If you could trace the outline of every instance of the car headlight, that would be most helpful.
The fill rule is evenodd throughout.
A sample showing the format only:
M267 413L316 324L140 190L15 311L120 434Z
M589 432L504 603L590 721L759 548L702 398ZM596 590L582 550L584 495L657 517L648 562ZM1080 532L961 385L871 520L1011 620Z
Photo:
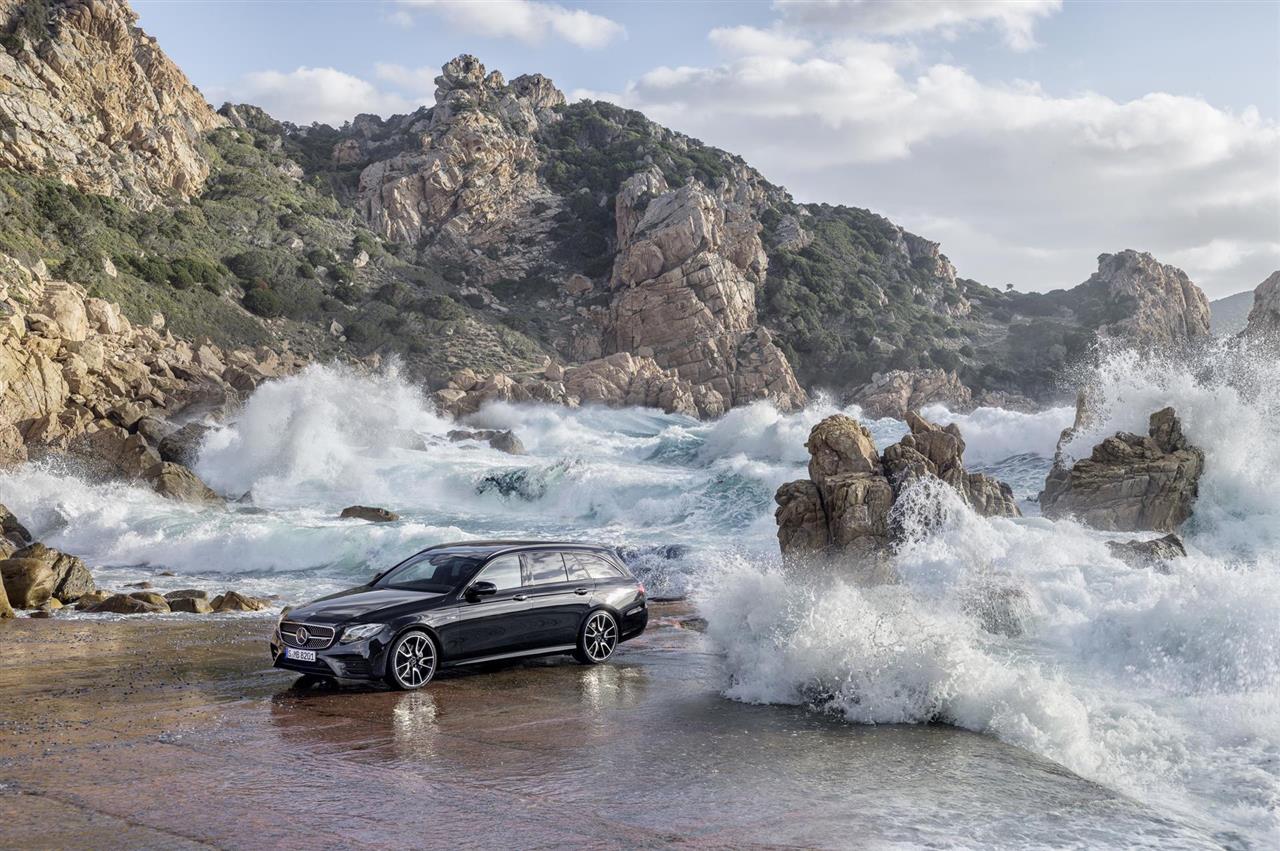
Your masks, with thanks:
M350 627L344 630L340 643L345 644L372 637L376 635L384 629L385 625L380 623L372 623L370 624L362 624Z

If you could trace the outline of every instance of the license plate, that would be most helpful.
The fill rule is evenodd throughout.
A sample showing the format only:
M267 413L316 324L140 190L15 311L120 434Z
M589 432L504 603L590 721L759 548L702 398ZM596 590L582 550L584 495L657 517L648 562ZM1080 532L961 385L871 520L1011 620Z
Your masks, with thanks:
M285 658L288 659L307 662L316 662L316 651L285 647Z

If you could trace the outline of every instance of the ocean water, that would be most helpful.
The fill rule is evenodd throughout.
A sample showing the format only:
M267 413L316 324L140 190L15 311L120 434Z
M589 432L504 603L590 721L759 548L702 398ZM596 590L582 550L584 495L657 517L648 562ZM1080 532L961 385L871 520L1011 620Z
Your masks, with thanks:
M1225 346L1171 363L1118 350L1087 375L1102 414L1067 450L1078 456L1116 429L1143 431L1148 414L1170 403L1179 410L1188 437L1206 450L1207 465L1195 516L1183 530L1190 554L1168 574L1128 567L1110 556L1104 541L1125 536L1040 517L1034 502L1070 407L1027 414L991 408L958 415L933 406L924 415L960 424L969 465L1007 480L1024 503L1023 519L979 518L946 489L922 485L903 508L909 534L894 556L900 584L862 588L839 570L784 571L777 554L772 495L779 484L805 475L807 431L838 406L822 398L793 415L756 403L708 423L652 411L493 404L468 421L472 426L515 429L529 452L517 457L444 437L454 426L393 370L370 377L323 365L259 388L234 421L208 435L196 469L217 490L237 500L224 510L175 505L141 488L88 481L69 465L32 465L0 474L0 498L49 544L84 556L105 587L146 579L158 587L236 588L296 603L355 583L425 545L474 537L568 537L618 544L653 596L689 596L699 605L732 673L724 694L739 701L804 705L858 724L946 722L1000 738L1201 827L1229 847L1273 847L1280 839L1280 453L1273 423L1280 413L1280 365ZM377 525L336 519L341 507L355 503L384 506L402 514L399 523ZM865 420L882 448L905 433L904 423ZM940 503L943 523L914 523Z

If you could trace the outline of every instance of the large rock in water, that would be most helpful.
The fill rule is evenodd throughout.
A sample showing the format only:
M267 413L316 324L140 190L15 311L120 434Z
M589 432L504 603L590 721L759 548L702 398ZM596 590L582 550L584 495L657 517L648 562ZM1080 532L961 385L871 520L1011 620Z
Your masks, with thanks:
M400 519L399 515L385 508L355 505L343 509L340 514L340 519L359 519L377 523L394 522Z
M145 476L156 492L170 499L194 504L221 505L225 503L224 499L210 488L194 473L183 465L166 461L158 463L148 470Z
M1121 432L1107 438L1094 447L1089 458L1077 461L1069 467L1060 456L1049 474L1039 500L1043 514L1051 518L1071 516L1095 528L1119 531L1173 531L1191 515L1204 465L1204 453L1187 442L1173 407L1151 414L1148 437Z
M809 479L786 483L776 492L778 537L782 554L787 557L822 555L870 556L886 551L896 535L891 513L896 502L917 479L933 478L948 484L977 512L986 516L1018 516L1020 512L1008 486L984 475L967 473L962 462L964 443L954 423L942 428L912 413L907 416L912 432L878 455L869 431L854 419L840 413L825 419L813 427L805 447L810 451Z

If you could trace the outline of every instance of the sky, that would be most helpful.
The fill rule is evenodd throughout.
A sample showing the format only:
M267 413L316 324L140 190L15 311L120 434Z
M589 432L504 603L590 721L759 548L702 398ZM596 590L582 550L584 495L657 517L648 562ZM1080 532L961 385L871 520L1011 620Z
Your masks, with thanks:
M651 119L740 155L798 200L867 207L940 244L962 275L995 286L1039 291L1076 285L1095 271L1097 254L1135 247L1182 268L1213 298L1253 288L1280 265L1280 2L1079 2L1055 0L779 0L755 2L544 2L540 0L265 0L133 0L141 23L216 106L224 101L256 103L283 120L340 124L362 111L388 115L431 103L439 66L465 52L508 76L537 72L550 76L571 100L590 96L644 111Z

